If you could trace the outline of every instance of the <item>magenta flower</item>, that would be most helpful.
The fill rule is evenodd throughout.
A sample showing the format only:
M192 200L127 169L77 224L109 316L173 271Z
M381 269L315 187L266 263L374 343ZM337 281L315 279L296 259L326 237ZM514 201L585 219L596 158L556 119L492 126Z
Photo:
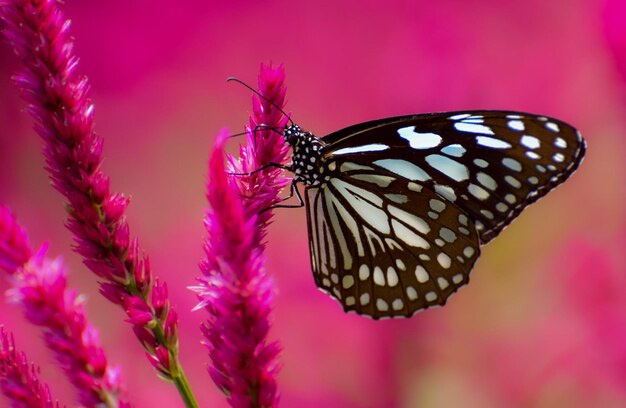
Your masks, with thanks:
M10 402L11 407L18 408L59 408L58 402L54 402L48 386L39 380L39 369L32 365L29 365L28 360L25 354L16 350L14 339L12 335L5 332L4 328L0 327L0 387L4 395Z
M69 33L70 24L58 8L56 0L11 0L1 7L1 15L6 27L4 33L24 67L24 72L16 76L15 80L29 104L29 110L36 122L35 128L45 142L44 153L53 186L67 198L69 217L67 225L74 235L76 251L83 256L85 265L101 278L101 292L111 301L124 309L152 364L156 367L161 377L175 383L188 406L197 406L189 387L178 358L177 318L168 301L166 286L154 282L147 257L142 254L136 239L132 239L124 213L129 201L125 196L109 192L109 179L101 170L103 140L93 132L94 105L87 98L88 80L77 73L78 62Z
M32 252L26 232L16 221L12 214L4 207L0 206L0 268L11 275L14 288L8 291L9 299L21 305L28 320L44 329L44 338L47 346L52 351L64 372L78 391L80 403L87 407L109 407L128 406L127 402L119 402L120 382L119 369L108 367L105 352L101 347L97 330L91 326L85 311L83 298L75 291L67 288L66 272L60 259L50 260L45 258L45 247L31 257Z
M223 130L218 136L209 164L209 182L207 186L207 198L211 208L207 213L205 223L208 235L204 247L207 258L199 265L204 275L200 280L201 285L194 288L199 294L200 304L210 315L202 328L212 363L209 372L213 380L226 396L232 407L275 407L278 403L276 376L279 370L278 355L280 348L278 342L268 343L267 338L270 326L270 315L274 289L272 281L266 273L263 246L266 226L272 211L262 211L278 202L278 193L289 182L277 168L269 168L249 176L232 176L225 171L223 146L228 134ZM254 96L253 103L254 113L250 119L247 146L241 147L239 160L229 156L229 173L247 173L260 168L269 162L282 163L286 161L288 150L280 133L268 128L283 128L287 120L276 107L283 108L285 95L283 67L260 66L259 92L272 103Z

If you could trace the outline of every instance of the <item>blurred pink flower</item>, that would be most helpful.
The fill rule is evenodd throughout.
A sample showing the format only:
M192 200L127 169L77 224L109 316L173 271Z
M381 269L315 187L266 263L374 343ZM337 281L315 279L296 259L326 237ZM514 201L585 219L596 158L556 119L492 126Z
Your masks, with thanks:
M10 406L16 408L59 408L58 402L54 402L48 386L39 380L39 369L33 365L29 365L28 360L25 354L16 350L14 339L12 334L7 334L2 326L0 329L0 387L3 393L10 402Z
M31 247L25 229L18 224L15 218L6 207L0 205L0 269L4 270L11 274L18 269L22 267L28 262L31 257Z
M231 176L225 172L223 146L228 134L223 130L218 136L209 164L209 181L207 187L207 198L211 208L207 212L205 223L208 235L204 247L207 258L199 265L204 275L199 280L201 285L194 288L199 294L200 304L210 315L202 329L206 338L212 363L209 374L233 407L275 407L278 403L276 378L279 368L278 355L280 347L277 342L267 343L273 294L273 282L266 273L263 246L266 227L272 211L264 211L279 201L278 194L289 181L278 168L270 167L247 176ZM240 148L240 158L229 157L229 173L251 173L269 163L285 163L288 151L280 132L287 120L281 112L285 94L283 68L262 65L259 77L259 93L268 100L254 96L253 110L248 131L248 145Z
M626 300L623 295L623 289L626 285L626 277L623 273L626 259L623 255L626 239L614 239L611 244L596 245L586 239L573 239L554 254L536 291L537 298L549 297L553 300L550 309L542 310L531 327L525 327L523 333L515 332L502 333L477 346L485 372L490 376L489 385L500 393L504 406L534 406L555 392L577 396L568 402L577 406L607 406L605 398L609 390L618 398L626 387ZM556 391L553 385L561 382L564 388ZM576 393L568 393L568 388Z
M84 305L84 299L74 290L68 289L65 269L60 259L51 260L44 258L46 246L30 257L32 252L26 232L17 222L7 208L0 206L0 268L11 275L14 288L8 291L9 299L22 306L27 319L44 329L44 338L48 347L54 354L64 372L78 391L80 403L87 407L105 406L110 407L122 407L130 405L118 400L121 385L119 369L108 367L105 353L100 344L98 331L89 322Z
M69 216L67 226L73 232L76 245L75 250L84 257L84 263L103 280L101 290L104 296L124 309L151 362L158 370L161 377L176 383L179 391L190 405L196 406L178 358L177 316L168 303L166 286L154 283L147 257L142 254L136 239L131 239L124 212L130 201L122 195L110 193L109 179L101 170L103 140L94 133L93 126L94 105L87 99L88 80L77 73L78 62L69 33L70 23L58 8L56 0L14 0L6 2L1 9L1 16L6 26L4 33L24 67L24 72L14 78L29 103L29 110L36 122L35 128L45 142L44 153L53 186L67 198Z
M605 0L603 13L602 17L603 29L608 46L614 57L616 68L622 79L622 83L626 83L626 3L622 0Z
M610 385L621 391L626 390L626 298L624 298L626 259L624 252L626 245L626 232L621 232L622 236L601 245L594 244L585 239L576 239L565 246L562 252L557 255L558 269L560 273L556 276L563 281L563 304L569 311L572 318L584 325L584 343L568 359L571 363L587 365L588 370L583 371L582 383L590 384L592 379L604 385Z

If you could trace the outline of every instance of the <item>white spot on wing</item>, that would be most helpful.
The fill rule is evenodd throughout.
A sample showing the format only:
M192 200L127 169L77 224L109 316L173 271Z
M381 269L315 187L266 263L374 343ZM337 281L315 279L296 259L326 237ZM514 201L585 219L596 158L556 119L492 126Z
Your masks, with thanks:
M458 157L459 157L463 156L466 151L466 150L462 145L458 144L453 144L445 147L441 149L441 152L451 156Z
M555 123L551 122L547 122L545 125L545 127L549 130L553 132L558 132L560 131L559 126Z
M370 275L369 267L366 264L362 264L359 269L359 279L362 281L364 281L368 279Z
M429 243L423 238L419 236L399 222L393 218L392 225L394 232L398 238L405 242L408 245L412 247L419 247L425 249L429 249L430 247Z
M452 116L451 116L447 119L454 120L460 120L466 118L470 116L470 114L466 113L462 113L464 114L459 114Z
M371 167L362 165L351 162L344 162L340 167L340 171L343 172L358 170L375 170Z
M388 210L391 215L401 221L423 234L427 234L430 230L430 228L426 221L419 217L415 215L390 205L389 204Z
M479 186L474 184L469 184L468 189L468 190L472 195L480 200L486 200L490 195L486 190Z
M476 176L478 181L485 187L493 191L497 188L497 184L495 180L490 176L487 174L483 172L478 172Z
M518 179L515 178L509 175L506 175L505 177L505 181L515 188L521 188L521 184Z
M451 259L447 254L443 253L439 253L438 257L437 255L437 260L439 264L440 264L442 268L446 269L450 268L451 264Z
M554 145L558 148L564 149L567 148L567 142L562 138L561 137L557 137L554 142Z
M407 296L409 300L413 301L417 299L418 297L417 291L412 286L408 286L406 289Z
M422 185L413 182L409 182L407 185L408 189L411 191L417 192L421 192L422 190Z
M374 269L373 276L373 280L376 285L381 286L385 286L385 282L384 275L382 269L378 266L377 265Z
M524 131L525 129L524 123L520 120L511 120L509 121L508 121L507 125L510 129L518 131Z
M369 183L374 184L380 187L386 187L393 182L395 178L387 176L380 175L374 174L355 174L350 177L356 180L364 181Z
M389 307L387 303L384 299L380 298L376 300L376 307L380 312L388 311Z
M445 227L441 227L441 228L439 232L440 236L446 241L450 243L453 243L457 238L456 234L451 230Z
M506 157L502 159L502 164L506 167L514 171L519 172L523 169L521 163L516 160L515 159Z
M409 161L397 159L382 159L374 162L373 164L377 165L393 173L412 181L425 181L430 179L430 176L422 169Z
M449 186L437 184L434 187L436 193L447 199L452 202L455 202L457 198L455 193L453 189Z
M494 135L494 132L488 127L484 125L474 123L458 122L453 125L459 131L474 133L490 135Z
M419 265L417 265L415 270L415 274L416 278L419 283L424 283L428 281L430 277L428 273L423 266Z
M513 146L506 141L495 138L482 136L477 136L476 139L477 144L487 147L497 149L507 149Z
M536 149L540 147L540 140L533 136L525 135L521 137L520 142L521 144L530 149Z
M441 211L445 210L446 206L447 205L443 202L437 199L433 199L435 198L429 200L429 207L433 210L437 212L441 212Z
M465 180L469 178L469 172L468 168L464 165L445 156L440 155L436 154L433 154L426 157L425 159L428 163L431 166L442 173L456 181L461 181Z
M367 227L363 225L363 230L365 234L373 256L376 256L378 248L381 252L385 252L385 247L384 249L383 243L379 236Z
M490 211L485 209L481 209L480 211L485 217L489 219L493 219L494 217L493 213Z
M397 274L394 268L393 267L389 267L387 271L387 282L390 287L394 287L399 283L399 279Z
M488 162L482 159L474 159L474 164L479 167L484 168L488 167Z
M352 147L342 148L331 153L334 155L339 155L355 153L368 152L381 151L389 149L389 145L379 144L367 144L369 145L364 145Z
M537 160L541 158L541 156L533 151L528 151L524 154L529 158L535 160Z
M392 194L388 193L390 194L385 194L385 197L391 201L396 203L403 204L407 203L409 198L405 195L401 194Z
M436 147L441 143L442 139L438 134L432 133L421 133L415 132L415 126L409 126L397 130L398 134L404 139L408 141L411 148L416 149L428 149Z

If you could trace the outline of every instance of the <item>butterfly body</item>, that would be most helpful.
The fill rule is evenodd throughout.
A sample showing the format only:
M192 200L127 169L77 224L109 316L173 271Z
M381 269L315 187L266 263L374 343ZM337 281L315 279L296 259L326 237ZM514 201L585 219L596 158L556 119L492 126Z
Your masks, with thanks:
M303 131L296 125L292 125L285 128L284 135L286 142L292 146L292 164L291 169L294 174L293 183L301 182L307 186L317 186L321 184L325 177L324 173L325 167L322 158L322 150L326 144L322 140L311 133Z
M294 183L304 183L312 269L317 286L339 301L345 309L376 318L410 316L420 310L445 303L450 296L469 281L469 274L480 253L480 247L494 238L525 208L562 182L578 167L584 154L585 144L578 131L566 123L546 117L507 111L472 111L403 116L358 124L319 138L293 124L285 128L285 141L293 147L292 164Z

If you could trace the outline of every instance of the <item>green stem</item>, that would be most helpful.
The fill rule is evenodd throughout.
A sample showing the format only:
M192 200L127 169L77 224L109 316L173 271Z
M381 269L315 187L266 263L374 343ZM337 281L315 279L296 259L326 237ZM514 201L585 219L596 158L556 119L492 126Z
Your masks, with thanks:
M176 361L177 368L177 375L173 376L173 380L187 408L198 408L199 406L191 389L188 382L185 374L177 359Z

